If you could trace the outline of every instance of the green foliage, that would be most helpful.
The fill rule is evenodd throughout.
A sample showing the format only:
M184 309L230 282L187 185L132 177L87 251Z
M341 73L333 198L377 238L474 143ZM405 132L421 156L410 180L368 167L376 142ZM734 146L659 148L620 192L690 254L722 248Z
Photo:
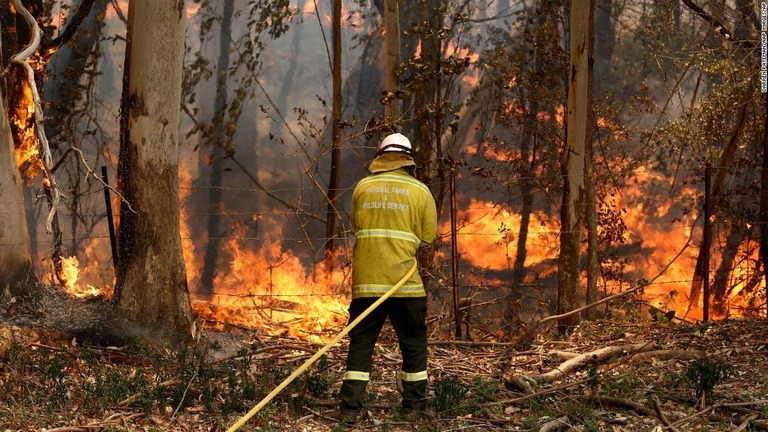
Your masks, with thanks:
M626 398L633 394L637 389L641 387L643 383L637 375L630 373L624 373L610 380L603 379L601 386L602 390L606 395L621 398Z
M470 387L473 398L477 403L482 403L496 400L496 398L499 392L501 384L498 380L488 379L481 377L476 377L471 381Z
M592 404L585 402L578 402L567 405L564 410L571 419L576 419L584 424L585 430L588 432L599 432L600 430L599 425L593 414L595 408Z
M233 142L239 119L248 100L252 99L258 83L256 78L261 70L262 56L267 40L281 37L289 28L291 23L298 14L296 8L290 8L290 0L249 0L244 8L236 11L228 18L223 17L218 7L222 2L207 0L193 0L199 4L200 29L198 36L201 43L198 51L192 52L188 49L187 58L192 59L185 65L182 89L183 105L194 107L197 103L197 86L203 82L215 79L234 84L230 91L232 95L229 100L224 101L224 106L218 107L212 123L205 119L195 118L195 127L187 133L187 137L198 134L205 140L213 139L215 127L213 123L223 127L224 141L213 143L232 153L236 152ZM232 46L230 51L237 54L227 61L227 70L217 77L214 65L208 57L206 44L221 38L230 38ZM217 31L221 32L224 20L228 20L229 34L213 34ZM241 18L246 19L244 28L241 32L232 31L243 28L232 23Z
M50 403L61 405L65 403L68 389L65 379L66 375L65 370L65 366L58 354L54 354L49 358L45 358L41 360L40 367L44 373L43 383L51 392Z
M695 393L697 398L705 397L707 401L712 401L713 392L716 385L721 383L728 379L732 374L733 368L730 364L716 362L706 358L694 360L689 366L686 372L685 377L689 384L694 385Z
M142 371L136 371L131 375L122 370L103 366L99 366L91 372L91 379L85 382L83 389L85 409L92 413L100 412L106 406L115 405L135 394L139 394L145 397L140 399L144 409L151 408L151 398L146 398L153 393L149 383Z
M126 355L133 356L137 358L147 359L147 361L158 361L162 359L159 353L155 350L145 341L140 338L136 337L129 340L123 350Z
M337 377L335 373L330 371L327 356L323 355L318 361L316 367L310 372L305 373L302 377L304 381L303 387L305 388L306 393L315 398L321 399L325 399L329 397L331 392L332 387L336 381Z
M270 384L263 381L270 378L263 375L261 380L258 384L250 373L250 361L246 358L238 362L233 366L227 363L222 365L221 373L224 377L225 387L216 393L223 398L220 409L221 409L223 416L233 412L245 411L258 396L258 388L263 386L265 387Z
M437 381L435 385L435 406L439 412L445 412L450 410L454 410L459 407L467 394L469 389L457 379L452 377L446 376Z

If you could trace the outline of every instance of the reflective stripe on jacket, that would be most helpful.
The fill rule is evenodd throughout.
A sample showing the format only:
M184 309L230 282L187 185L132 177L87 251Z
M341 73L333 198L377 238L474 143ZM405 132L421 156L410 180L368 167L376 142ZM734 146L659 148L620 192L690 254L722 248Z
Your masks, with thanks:
M436 234L436 210L433 196L425 185L408 174L404 167L391 170L376 172L358 182L353 193L351 219L356 239L353 254L353 271L352 290L353 298L368 297L378 297L384 294L404 276L412 265L419 247L432 242ZM417 271L392 297L422 297L426 295L421 278Z

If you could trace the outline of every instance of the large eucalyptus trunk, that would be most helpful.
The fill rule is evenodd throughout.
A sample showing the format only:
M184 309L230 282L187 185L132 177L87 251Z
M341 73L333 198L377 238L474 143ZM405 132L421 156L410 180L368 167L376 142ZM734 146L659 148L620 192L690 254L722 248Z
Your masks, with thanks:
M591 128L589 122L591 110L592 89L591 85L593 37L594 0L572 0L570 12L570 56L567 107L567 132L566 143L561 160L564 184L561 212L560 253L558 264L558 294L557 313L561 314L574 310L579 306L580 291L579 270L581 234L586 203L585 190L585 157L586 145L591 139ZM560 330L564 331L578 323L579 318L576 314L560 320L559 324Z
M129 7L126 59L121 122L121 144L118 174L121 191L130 204L123 203L120 210L118 274L114 300L113 320L121 326L113 329L129 336L143 336L160 343L178 344L188 337L192 321L180 235L178 176L178 138L184 34L184 4L171 0L132 0Z
M0 92L0 202L3 206L0 212L0 290L6 290L16 295L27 292L34 278L31 259L31 250L26 220L21 178L14 155L14 145L10 130L8 113L5 106L3 92Z

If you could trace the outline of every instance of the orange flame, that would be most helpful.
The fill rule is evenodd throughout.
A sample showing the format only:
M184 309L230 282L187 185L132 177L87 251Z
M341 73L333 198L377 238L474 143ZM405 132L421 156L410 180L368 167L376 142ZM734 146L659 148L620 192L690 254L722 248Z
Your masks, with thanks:
M346 308L348 303L345 286L348 276L338 264L332 273L328 273L320 266L310 273L297 255L282 248L280 241L264 244L257 250L242 247L237 239L244 236L244 225L235 226L233 238L222 248L232 257L227 271L220 272L214 281L215 291L213 299L209 302L196 301L193 305L195 312L207 319L252 328L260 328L272 334L286 334L290 336L313 340L322 339L321 332L325 330L335 330L343 326L347 320Z
M33 125L35 112L32 91L28 83L25 81L21 83L22 95L19 106L11 115L10 119L17 131L15 154L16 162L23 176L30 180L34 179L37 175L44 167L39 153L38 142Z
M103 296L110 299L113 293L111 289L107 287L100 289L90 285L82 286L77 283L79 274L80 273L78 260L76 256L70 257L61 257L61 269L58 274L58 278L64 282L66 293L74 298L89 298Z
M626 243L638 250L631 255L623 270L625 281L623 286L613 281L600 282L612 294L628 288L631 282L640 278L648 280L655 278L651 284L644 288L644 300L661 309L675 310L680 318L687 312L689 301L688 294L699 248L690 247L678 256L692 234L691 227L696 219L695 211L682 216L680 221L673 222L673 215L680 214L678 197L670 197L660 201L649 194L653 183L669 186L664 176L640 167L634 174L634 182L619 195L608 199L615 207L623 210L622 216L627 228L624 236ZM459 210L458 247L461 258L474 267L498 272L511 270L515 261L521 216L502 209L496 204L473 199L467 209ZM554 272L559 251L559 227L556 219L549 223L546 215L533 213L530 220L525 267L530 270L526 277L526 284L544 273ZM738 306L749 303L744 291L749 274L754 274L758 247L743 244L742 251L748 255L748 259L739 261L731 276L734 285L728 295L727 305L732 309L725 314L739 315ZM702 319L702 299L687 313L689 319ZM679 194L698 195L698 191L685 187ZM443 223L441 231L450 232L449 224ZM494 283L486 277L486 283ZM496 281L499 286L505 282Z
M467 69L464 73L461 78L462 83L471 88L477 85L480 77L477 65L479 58L479 54L472 52L466 47L461 47L453 41L449 40L445 50L446 56L448 58L454 57L468 59L469 65Z
M499 271L511 269L517 247L521 216L500 208L496 204L472 199L471 203L466 210L459 210L458 219L462 221L457 231L459 252L462 258L466 260L475 267ZM527 248L526 267L556 257L558 245L558 228L540 229L547 224L539 216L533 213L530 224L532 233L527 242ZM441 231L450 232L450 226L446 223L441 226Z

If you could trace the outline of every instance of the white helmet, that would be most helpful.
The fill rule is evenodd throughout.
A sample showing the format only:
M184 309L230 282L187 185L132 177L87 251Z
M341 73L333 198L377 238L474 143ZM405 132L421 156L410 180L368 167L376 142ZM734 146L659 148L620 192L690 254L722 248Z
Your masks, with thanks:
M384 138L379 146L377 154L380 154L386 152L403 152L408 155L412 155L412 147L409 139L400 133L393 133Z

